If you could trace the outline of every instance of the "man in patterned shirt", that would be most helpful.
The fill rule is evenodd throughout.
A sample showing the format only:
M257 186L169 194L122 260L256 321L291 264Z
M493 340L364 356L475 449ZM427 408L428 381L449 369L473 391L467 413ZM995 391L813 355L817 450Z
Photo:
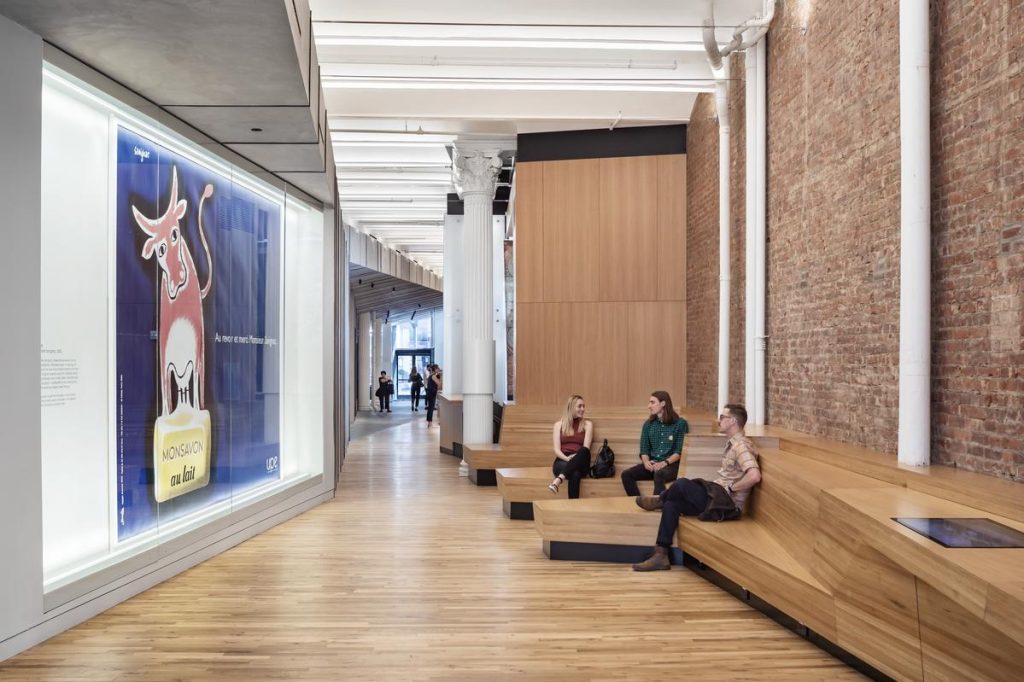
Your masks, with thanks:
M714 482L708 485L722 487L738 509L742 510L751 489L760 482L761 477L755 445L743 432L747 417L745 407L737 404L727 404L718 419L720 432L728 437L721 467ZM649 511L660 510L662 514L654 554L644 562L632 565L635 571L669 570L670 566L669 552L681 515L695 516L701 514L708 505L708 491L702 483L684 478L675 481L669 489L659 495L635 497L639 507Z
M667 483L677 479L685 434L689 431L687 421L675 412L670 395L665 390L652 392L648 402L649 419L644 423L641 434L639 452L641 463L623 471L621 475L621 480L627 496L635 497L640 495L637 480L654 480L654 494L659 494L665 491Z

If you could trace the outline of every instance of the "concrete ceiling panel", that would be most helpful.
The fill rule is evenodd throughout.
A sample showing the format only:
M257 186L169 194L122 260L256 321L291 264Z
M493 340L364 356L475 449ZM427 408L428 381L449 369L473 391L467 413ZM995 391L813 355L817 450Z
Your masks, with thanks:
M325 164L320 145L313 143L308 144L230 144L226 146L236 152L275 173L325 171Z
M134 0L5 0L0 7L3 13L79 59L161 105L279 105L308 103L307 84L302 80L286 7L282 0L165 0L153 3Z
M303 105L284 107L168 107L167 109L183 120L225 143L317 143L317 130L311 125L309 108ZM261 128L254 132L252 128Z

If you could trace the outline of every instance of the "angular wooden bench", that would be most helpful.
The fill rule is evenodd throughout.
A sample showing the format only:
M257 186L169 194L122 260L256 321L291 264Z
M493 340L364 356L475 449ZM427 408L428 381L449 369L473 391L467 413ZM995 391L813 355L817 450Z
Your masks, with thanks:
M1024 532L1023 522L892 483L900 472L871 470L877 477L862 475L828 461L777 449L761 451L762 483L751 496L748 512L740 522L704 523L692 518L681 519L675 545L756 602L769 604L800 624L798 630L816 641L829 643L895 679L965 678L1003 680L1024 678L1024 549L960 550L945 548L895 523L893 516L987 517ZM551 558L632 562L645 555L653 542L660 514L642 512L626 498L535 501L535 525ZM918 485L929 483L919 471L902 472ZM940 483L931 483L939 493L954 477L939 473Z
M558 494L552 494L547 487L553 478L551 464L547 466L502 468L496 470L498 490L502 498L503 511L510 519L529 520L534 518L533 502L540 500L567 499L568 484L563 483ZM693 442L687 438L680 470L690 477L714 478L721 463L724 441L721 437L704 443L695 437ZM581 497L626 497L621 480L621 472L639 460L635 453L626 462L616 454L616 476L603 479L585 478L581 480ZM639 486L642 494L652 494L654 481L640 481Z
M551 449L549 428L546 442L535 438L524 444L517 441L509 444L504 441L500 444L465 445L463 450L469 469L470 479L478 485L497 485L496 469L550 466L554 458ZM725 446L725 437L718 435L690 432L683 443L685 451L691 452L695 462L714 461L716 470ZM609 446L615 451L617 468L627 468L639 462L639 429L629 437L609 438ZM752 437L758 447L777 447L779 440L775 436L766 435ZM599 426L595 425L595 436L591 449L595 459L605 438Z
M496 470L500 468L551 466L551 427L561 412L562 407L511 405L506 407L502 425L500 444L486 443L462 443L462 451L469 468L469 480L478 485L497 485ZM604 439L608 440L617 457L630 457L635 460L639 445L639 434L647 413L644 408L631 407L591 407L586 416L595 423L595 429L592 450L596 455ZM685 410L683 414L690 426L691 434L712 435L713 416L709 413Z

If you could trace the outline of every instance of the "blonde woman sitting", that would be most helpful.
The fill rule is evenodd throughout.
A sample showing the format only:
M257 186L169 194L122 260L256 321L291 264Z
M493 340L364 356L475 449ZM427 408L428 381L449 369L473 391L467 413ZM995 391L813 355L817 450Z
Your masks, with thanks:
M553 493L558 493L562 483L568 480L568 498L579 499L581 478L587 475L590 468L590 449L593 433L593 425L591 421L584 419L585 403L582 397L574 394L567 402L562 418L553 424L553 449L556 458L551 469L556 476L548 488Z

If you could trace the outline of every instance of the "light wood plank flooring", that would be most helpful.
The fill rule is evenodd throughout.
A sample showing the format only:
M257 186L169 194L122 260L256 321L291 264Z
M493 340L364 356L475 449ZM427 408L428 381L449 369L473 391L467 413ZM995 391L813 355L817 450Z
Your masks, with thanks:
M418 419L352 442L336 499L176 577L43 644L0 665L2 680L488 680L624 680L676 678L728 680L863 679L851 669L687 570L638 575L622 565L548 561L532 523L505 519L496 488L478 488L457 476L457 459L437 452L438 433Z

